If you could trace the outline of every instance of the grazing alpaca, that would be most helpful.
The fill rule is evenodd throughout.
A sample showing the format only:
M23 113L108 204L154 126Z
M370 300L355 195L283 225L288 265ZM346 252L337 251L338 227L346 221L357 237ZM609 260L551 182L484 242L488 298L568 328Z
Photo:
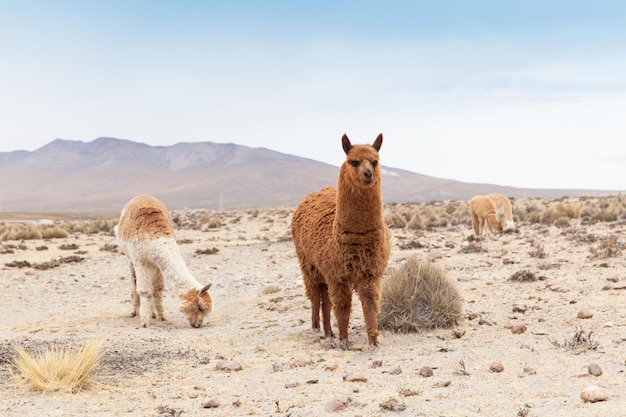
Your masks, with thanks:
M310 193L295 210L292 219L292 235L303 276L306 294L312 304L312 329L320 331L320 305L322 310L325 337L333 337L330 321L330 309L332 308L338 324L340 345L344 348L348 347L348 325L351 312L352 292L356 291L361 301L370 346L378 346L378 327L377 318L381 289L382 276L387 264L390 251L388 230L382 214L381 170L378 162L382 139L381 133L372 145L353 145L345 134L342 138L342 145L347 157L340 169L337 189L329 187Z
M120 219L115 231L119 245L125 253L130 263L132 287L133 317L139 313L141 325L146 328L150 317L164 321L162 298L166 279L171 280L186 291L180 296L181 303L180 310L186 317L193 328L201 327L203 320L212 310L212 300L208 290L212 283L202 286L190 273L182 257L175 238L173 222L165 206L156 198L146 195L139 195L126 204L122 211Z
M496 215L496 204L489 198L487 196L477 195L471 199L469 203L472 220L472 226L476 237L480 238L483 233L485 222L487 222L489 227L492 232L497 231L502 232L503 228L503 224L498 219Z
M511 230L515 230L515 223L513 219L512 206L510 200L505 196L501 194L494 193L486 195L496 204L496 215L499 221L504 224L504 231Z

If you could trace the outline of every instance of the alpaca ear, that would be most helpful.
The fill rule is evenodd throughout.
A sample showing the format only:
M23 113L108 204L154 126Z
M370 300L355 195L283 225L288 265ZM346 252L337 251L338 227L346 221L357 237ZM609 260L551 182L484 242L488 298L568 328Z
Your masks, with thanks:
M373 148L377 151L379 151L382 145L383 137L382 133L380 133L372 145Z
M199 295L201 296L203 295L211 288L212 284L213 283L210 283L206 285L199 291Z
M352 147L352 145L349 139L345 133L342 137L342 145L345 153L348 154Z

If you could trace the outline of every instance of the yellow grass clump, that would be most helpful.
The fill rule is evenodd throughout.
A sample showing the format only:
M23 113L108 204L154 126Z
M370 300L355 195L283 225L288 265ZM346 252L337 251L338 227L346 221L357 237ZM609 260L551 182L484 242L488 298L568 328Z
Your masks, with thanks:
M383 280L379 319L379 328L404 333L450 327L460 322L462 311L462 299L458 291L451 281L447 278L444 272L431 263L414 255Z
M21 348L17 348L17 356L14 363L14 376L36 389L46 392L53 392L65 389L73 394L90 385L92 373L98 365L103 354L100 342L88 342L82 349L50 347L46 350L37 354L31 354Z

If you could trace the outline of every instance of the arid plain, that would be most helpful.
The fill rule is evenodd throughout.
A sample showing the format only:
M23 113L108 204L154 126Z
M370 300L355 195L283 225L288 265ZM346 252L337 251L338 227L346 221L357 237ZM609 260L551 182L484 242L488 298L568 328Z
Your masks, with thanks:
M417 254L442 269L463 297L463 318L456 327L405 334L382 330L379 349L369 349L359 302L355 296L350 329L352 348L343 350L310 329L310 313L290 233L291 207L218 213L199 210L174 211L177 236L184 259L199 282L212 281L213 312L202 328L192 329L178 310L178 291L168 283L164 301L166 320L141 329L137 317L130 317L130 276L126 258L116 248L110 219L100 220L96 229L79 231L79 220L57 221L63 227L75 224L67 239L3 240L0 255L0 415L7 416L319 416L332 412L346 416L626 416L626 260L623 251L626 214L623 197L548 200L517 199L512 202L518 230L474 241L465 201L384 206L393 244L388 272L401 265L409 256ZM105 351L89 386L77 393L35 391L11 375L17 347L36 352L54 346L80 346L89 341L102 342ZM580 392L592 384L608 390L608 400L591 403L581 401ZM593 363L602 371L597 377L588 370ZM614 211L610 216L597 215L604 211Z

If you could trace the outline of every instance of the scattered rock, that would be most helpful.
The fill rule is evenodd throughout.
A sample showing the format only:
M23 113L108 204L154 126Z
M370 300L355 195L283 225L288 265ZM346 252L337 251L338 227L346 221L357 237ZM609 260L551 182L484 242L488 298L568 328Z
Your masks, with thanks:
M222 361L217 364L215 369L217 370L229 372L234 372L241 371L242 367L240 363L233 361L224 361L226 360Z
M309 365L310 363L310 361L304 358L296 358L291 364L292 367L304 367Z
M201 406L203 408L216 408L220 406L220 403L218 399L214 398L212 398L207 401L203 402Z
M374 368L380 368L382 366L383 362L382 360L374 360L373 362L372 360L371 367Z
M593 317L593 313L588 309L582 309L578 311L577 318L582 319L589 319Z
M511 332L514 334L521 334L525 332L526 332L527 328L525 324L518 324L511 327Z
M592 385L585 388L581 391L580 395L581 399L585 402L590 402L592 403L601 401L605 401L609 399L609 394L608 389L597 386Z
M361 374L352 374L344 377L344 381L349 382L367 382L368 378Z
M520 305L514 305L513 309L511 310L515 313L525 313L527 310L527 305L523 304L518 304Z
M588 365L588 370L589 374L590 374L597 377L597 376L601 376L603 372L602 371L601 367L597 364L596 363L592 363Z
M287 367L284 365L280 365L274 364L273 367L273 372L282 372L287 370Z
M451 385L451 380L445 380L447 381L442 381L434 384L433 387L434 388L436 388L447 387Z
M500 362L493 362L489 367L489 369L491 372L498 373L502 372L504 369L503 364Z
M336 363L329 365L325 367L325 370L328 371L334 371L338 369L338 364Z
M299 384L298 382L291 382L293 383L289 383L285 384L285 388L294 388L300 385Z
M340 411L344 409L345 407L344 403L338 400L332 400L328 402L327 402L324 407L324 411L328 413L332 413Z
M432 368L428 366L423 366L425 367L420 368L418 373L423 377L432 377L433 375L433 370Z
M402 373L402 370L400 366L395 367L397 368L392 369L389 373L392 375L398 375Z
M468 282L472 280L472 275L465 273L464 274L460 274L457 278L458 281L461 282Z

